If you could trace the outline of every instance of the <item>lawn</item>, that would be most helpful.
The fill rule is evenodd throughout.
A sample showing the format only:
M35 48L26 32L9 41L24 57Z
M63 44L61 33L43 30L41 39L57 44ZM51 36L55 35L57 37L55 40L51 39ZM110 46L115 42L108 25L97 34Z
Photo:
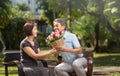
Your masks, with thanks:
M100 53L102 54L98 53L100 54L94 53L94 67L98 66L96 67L105 66L118 66L119 68L120 64L120 58L119 60L120 56L120 53L115 54L114 52L114 54L110 53ZM9 70L10 75L8 76L17 76L17 68L15 67L10 67ZM4 67L0 65L0 76L5 76L4 73ZM0 55L0 62L3 62L3 57L4 56ZM51 56L47 59L51 59L54 60L55 59L54 56ZM111 76L115 76L117 75L113 75Z
M120 58L119 60L120 57L120 53L104 53L98 54L94 53L94 66L120 66Z

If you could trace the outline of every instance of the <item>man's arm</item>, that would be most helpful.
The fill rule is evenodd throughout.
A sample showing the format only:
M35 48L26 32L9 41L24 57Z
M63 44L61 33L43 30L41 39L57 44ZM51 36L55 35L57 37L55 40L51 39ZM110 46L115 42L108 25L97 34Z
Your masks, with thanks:
M83 52L82 48L81 47L73 48L75 49L68 48L64 46L60 46L62 47L59 47L56 49L64 52L69 52L74 54L78 54Z

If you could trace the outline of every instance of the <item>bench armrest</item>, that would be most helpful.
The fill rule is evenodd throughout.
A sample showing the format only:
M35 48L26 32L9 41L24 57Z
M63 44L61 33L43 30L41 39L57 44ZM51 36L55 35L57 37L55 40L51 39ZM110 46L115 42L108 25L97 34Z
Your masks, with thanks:
M87 59L87 76L92 76L93 70L93 51L84 51L83 53L85 58Z

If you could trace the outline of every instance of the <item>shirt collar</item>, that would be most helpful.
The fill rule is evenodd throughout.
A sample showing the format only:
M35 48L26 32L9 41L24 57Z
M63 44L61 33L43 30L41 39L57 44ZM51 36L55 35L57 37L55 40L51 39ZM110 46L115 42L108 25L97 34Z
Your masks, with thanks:
M68 31L65 31L63 37L65 39L67 37Z

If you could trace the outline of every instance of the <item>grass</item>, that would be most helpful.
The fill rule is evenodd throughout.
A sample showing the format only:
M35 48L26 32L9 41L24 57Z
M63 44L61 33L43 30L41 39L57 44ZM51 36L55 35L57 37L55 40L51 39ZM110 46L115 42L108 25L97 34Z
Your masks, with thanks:
M8 70L9 73L9 76L18 76L18 74L17 67L10 67L8 68L9 72ZM5 71L3 66L1 66L0 69L0 76L5 76Z
M115 54L115 53L102 53L101 54L99 53L98 55L97 53L94 53L94 68L96 66L100 67L100 66L116 66L116 67L119 67L120 66L120 59L119 58L120 58L120 53ZM17 76L18 73L17 73L17 67L9 67L9 76ZM3 66L0 66L0 76L6 76L4 75L6 73L4 72L4 67ZM48 57L48 59L54 60L56 58L52 55L52 56ZM3 62L3 55L0 55L0 63ZM112 74L110 76L118 76L118 74ZM45 52L45 51L44 51ZM1 64L0 65L1 65Z
M96 54L95 52L94 57L94 66L120 66L120 58L119 60L120 56L120 53L106 53Z

